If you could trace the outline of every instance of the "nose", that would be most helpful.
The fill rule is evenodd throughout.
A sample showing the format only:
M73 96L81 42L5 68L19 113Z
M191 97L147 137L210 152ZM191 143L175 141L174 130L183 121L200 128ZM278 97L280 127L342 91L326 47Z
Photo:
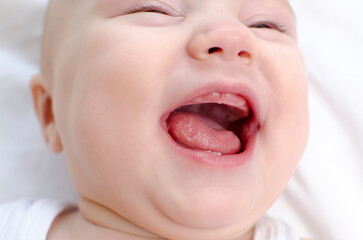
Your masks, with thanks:
M192 36L187 46L188 54L193 58L199 60L206 60L214 58L218 58L229 61L239 60L246 64L250 64L256 56L257 53L252 34L247 27L242 24L232 23L234 24L220 24L197 31L194 36Z

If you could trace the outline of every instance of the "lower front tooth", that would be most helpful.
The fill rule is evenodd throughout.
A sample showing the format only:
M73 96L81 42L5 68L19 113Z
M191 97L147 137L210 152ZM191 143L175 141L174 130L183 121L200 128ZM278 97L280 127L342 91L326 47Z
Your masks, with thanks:
M223 154L219 152L213 152L209 150L207 151L205 151L205 152L214 154L220 156Z

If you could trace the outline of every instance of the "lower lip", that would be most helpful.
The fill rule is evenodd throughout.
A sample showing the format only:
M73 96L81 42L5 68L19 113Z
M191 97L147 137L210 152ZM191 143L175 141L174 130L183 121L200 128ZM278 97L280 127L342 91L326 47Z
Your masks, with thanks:
M239 167L243 165L251 159L253 154L257 137L258 131L257 131L250 136L243 152L238 154L226 155L217 155L199 150L196 150L183 147L176 142L174 140L169 134L167 130L166 124L162 124L163 130L167 138L167 140L171 145L172 149L182 158L205 167L214 168L235 168Z

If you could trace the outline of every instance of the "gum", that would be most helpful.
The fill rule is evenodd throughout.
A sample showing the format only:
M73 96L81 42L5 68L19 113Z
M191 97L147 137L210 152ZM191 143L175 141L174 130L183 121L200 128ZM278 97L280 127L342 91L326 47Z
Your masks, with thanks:
M239 111L238 113L243 117L247 117L250 113L251 109L246 99L243 97L236 94L230 93L224 93L214 92L197 98L193 100L189 103L187 104L213 103L224 104L228 106L237 108Z

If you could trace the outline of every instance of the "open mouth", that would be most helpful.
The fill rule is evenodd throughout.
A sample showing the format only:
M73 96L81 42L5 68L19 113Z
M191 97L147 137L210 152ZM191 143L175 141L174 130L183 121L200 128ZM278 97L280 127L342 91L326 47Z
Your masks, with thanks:
M231 93L220 93L214 92L202 96L176 109L170 113L166 121L168 133L177 144L184 148L208 153L221 156L240 154L244 152L248 143L252 136L258 132L259 128L259 124L254 115L254 112L247 99L239 95Z

